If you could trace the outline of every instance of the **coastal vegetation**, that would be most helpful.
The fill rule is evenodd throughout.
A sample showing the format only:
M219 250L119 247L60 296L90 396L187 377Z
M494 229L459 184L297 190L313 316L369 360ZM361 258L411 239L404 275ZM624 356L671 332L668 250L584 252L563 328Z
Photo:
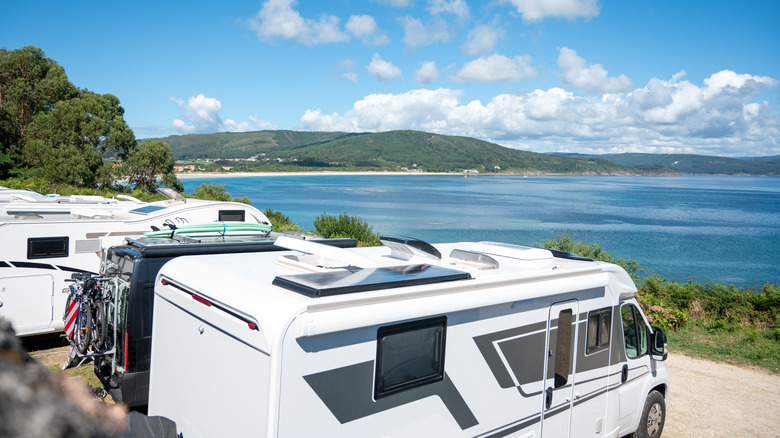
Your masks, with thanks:
M662 327L667 333L671 350L718 361L727 361L758 366L780 374L780 285L767 283L748 288L739 288L732 285L687 283L676 283L652 274L643 277L644 268L634 260L616 259L597 244L580 242L565 233L536 246L569 252L592 259L614 263L624 268L633 277L638 289L637 298L652 325Z
M0 180L11 178L42 180L52 185L126 192L135 189L154 192L159 183L180 190L182 186L173 172L173 156L167 144L153 141L139 143L124 119L124 109L115 95L99 94L77 87L69 81L64 69L37 47L28 46L17 50L0 49Z

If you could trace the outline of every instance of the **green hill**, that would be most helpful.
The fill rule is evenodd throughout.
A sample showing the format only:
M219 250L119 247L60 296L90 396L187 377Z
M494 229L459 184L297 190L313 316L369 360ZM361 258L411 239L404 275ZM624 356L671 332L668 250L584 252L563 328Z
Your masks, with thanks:
M734 158L687 154L657 154L635 153L589 155L575 154L565 154L565 156L585 158L599 157L624 166L663 166L683 174L734 175L751 175L780 176L780 156L752 158Z
M638 168L615 163L598 157L574 157L536 153L508 148L496 144L467 137L450 136L414 131L395 131L376 133L314 132L291 131L261 131L242 133L227 133L175 136L159 139L171 145L175 160L183 161L210 160L236 171L288 171L321 170L345 171L364 170L387 171L412 170L434 172L458 172L474 170L480 173L521 173L525 174L546 173L579 174L675 174L671 170L655 165Z

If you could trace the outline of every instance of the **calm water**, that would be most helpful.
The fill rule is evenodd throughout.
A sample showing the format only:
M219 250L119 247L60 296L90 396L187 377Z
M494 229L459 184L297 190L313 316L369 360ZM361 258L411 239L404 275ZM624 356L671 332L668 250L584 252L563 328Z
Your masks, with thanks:
M313 229L313 220L322 213L337 215L344 212L364 219L380 234L409 236L432 242L489 240L531 245L567 232L577 240L600 244L604 250L618 257L635 259L644 267L670 280L724 283L747 287L763 281L780 282L777 249L780 245L780 178L695 176L667 178L656 177L500 176L380 176L301 175L286 176L184 179L185 192L193 192L200 183L221 184L234 197L248 196L259 209L271 208L285 214L305 229Z

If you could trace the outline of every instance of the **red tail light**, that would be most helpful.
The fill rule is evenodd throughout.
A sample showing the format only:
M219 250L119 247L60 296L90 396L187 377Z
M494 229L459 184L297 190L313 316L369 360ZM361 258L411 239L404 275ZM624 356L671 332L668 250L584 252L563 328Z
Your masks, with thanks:
M212 305L211 302L208 301L194 294L191 294L192 298L201 303L202 304L203 304L210 307Z

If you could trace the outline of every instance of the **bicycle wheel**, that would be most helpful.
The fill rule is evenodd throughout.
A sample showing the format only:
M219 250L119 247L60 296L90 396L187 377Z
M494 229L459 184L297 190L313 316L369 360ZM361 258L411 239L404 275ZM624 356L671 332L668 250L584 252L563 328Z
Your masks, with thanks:
M79 354L83 355L86 353L89 343L90 320L91 320L87 306L83 302L78 316L75 337L75 346Z

